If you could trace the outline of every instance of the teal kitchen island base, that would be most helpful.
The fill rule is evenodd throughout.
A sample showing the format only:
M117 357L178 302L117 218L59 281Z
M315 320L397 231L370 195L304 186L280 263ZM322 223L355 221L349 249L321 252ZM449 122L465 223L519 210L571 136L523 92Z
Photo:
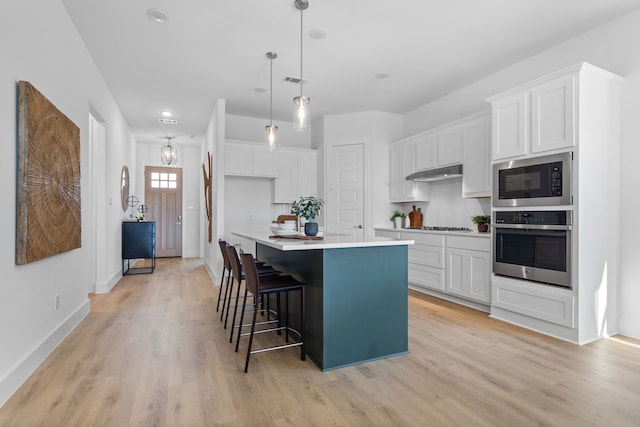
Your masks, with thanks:
M374 245L371 240L365 245L332 245L322 241L306 242L304 247L258 239L244 235L241 236L256 241L256 254L259 259L307 284L306 295L305 347L307 355L324 371L408 353L408 298L407 245L414 241L374 240L381 245ZM291 313L294 319L298 313Z

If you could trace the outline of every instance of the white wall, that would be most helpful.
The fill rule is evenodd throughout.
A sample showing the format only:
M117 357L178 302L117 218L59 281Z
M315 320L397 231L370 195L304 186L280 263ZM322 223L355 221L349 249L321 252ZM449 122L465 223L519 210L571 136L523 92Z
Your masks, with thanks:
M9 397L63 338L89 311L88 289L97 279L91 274L92 250L88 245L93 242L91 217L97 217L91 202L92 175L89 145L89 115L90 111L103 122L106 132L107 157L97 170L104 170L102 194L113 200L111 205L102 200L106 208L104 229L108 244L103 266L107 276L116 271L120 259L119 232L121 214L119 188L121 165L131 161L130 132L106 85L60 1L35 0L3 0L0 5L0 139L8 155L0 156L0 172L3 177L0 192L4 205L0 212L0 268L2 275L0 291L0 405ZM16 181L16 105L17 83L20 79L29 81L80 128L81 160L82 248L20 266L15 265ZM54 304L55 295L60 295L60 308L56 310Z
M604 218L605 221L620 221L620 275L619 332L625 335L640 338L640 265L640 247L636 242L640 240L640 230L635 217L640 208L640 199L637 188L639 180L636 168L640 157L640 89L640 11L636 11L536 55L409 113L405 117L404 135L408 136L420 131L487 108L484 98L577 63L585 61L617 74L626 78L621 86L621 127L620 170L621 218Z
M332 147L360 143L364 144L364 157L365 209L364 216L365 234L372 235L374 227L389 225L388 218L393 210L392 206L389 202L389 152L388 143L401 137L402 121L402 116L398 115L374 111L356 113L325 116L323 126L324 139L323 148L323 158L327 157L328 150ZM326 178L322 188L326 188Z

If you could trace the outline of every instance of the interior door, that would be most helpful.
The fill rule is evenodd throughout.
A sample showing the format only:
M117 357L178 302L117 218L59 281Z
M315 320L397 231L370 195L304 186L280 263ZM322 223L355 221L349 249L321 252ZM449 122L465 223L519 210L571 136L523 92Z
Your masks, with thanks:
M328 218L328 231L352 236L358 239L364 239L364 218L363 149L363 144L348 145L332 147L329 151L329 171L327 208Z
M182 169L178 168L146 166L145 171L145 203L148 209L144 219L156 222L156 257L182 257Z

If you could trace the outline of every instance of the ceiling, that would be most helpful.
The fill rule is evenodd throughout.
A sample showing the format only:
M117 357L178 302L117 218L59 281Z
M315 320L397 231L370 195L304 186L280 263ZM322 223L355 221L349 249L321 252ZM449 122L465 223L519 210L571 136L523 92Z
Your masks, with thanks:
M309 0L309 7L304 13L303 94L311 98L311 117L371 110L402 114L587 30L640 7L638 0L347 0ZM285 82L285 76L300 77L300 13L294 6L294 0L62 0L133 132L140 141L175 135L186 142L201 142L217 98L225 99L227 113L269 119L269 61L265 54L271 50L279 55L273 62L273 120L292 121L293 97L300 94L299 85ZM158 9L168 16L167 22L157 23L147 17L147 9ZM177 125L160 124L158 120L163 110L173 111ZM315 29L326 29L326 37L317 40L308 34ZM375 78L377 73L389 73L388 79Z

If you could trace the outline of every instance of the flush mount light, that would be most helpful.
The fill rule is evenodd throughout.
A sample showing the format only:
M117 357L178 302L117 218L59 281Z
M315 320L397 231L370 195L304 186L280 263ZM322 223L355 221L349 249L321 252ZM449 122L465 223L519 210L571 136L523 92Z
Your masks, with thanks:
M168 16L163 12L157 9L148 9L146 13L147 17L151 20L157 23L164 23L168 20Z
M170 117L174 114L172 112L168 111L162 111L162 113L161 113L163 117Z
M322 28L314 28L310 30L309 35L311 38L316 39L325 39L328 33L326 29Z

